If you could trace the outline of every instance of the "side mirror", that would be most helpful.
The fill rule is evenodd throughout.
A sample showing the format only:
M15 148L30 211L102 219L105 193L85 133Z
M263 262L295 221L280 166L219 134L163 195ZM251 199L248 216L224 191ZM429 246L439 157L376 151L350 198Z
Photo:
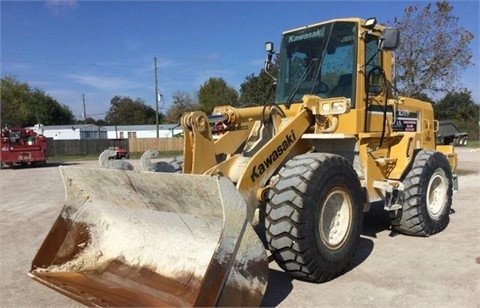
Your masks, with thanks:
M266 42L265 45L265 51L267 52L267 56L265 60L264 69L265 72L275 81L276 81L276 78L271 75L268 71L268 69L272 61L273 55L275 54L273 42Z
M392 51L394 51L399 46L400 40L400 32L398 29L394 28L385 28L382 34L379 39L379 50Z
M271 42L266 42L265 45L265 50L267 53L267 57L265 61L265 64L264 69L267 70L272 60L272 58L275 52L274 49L274 44Z

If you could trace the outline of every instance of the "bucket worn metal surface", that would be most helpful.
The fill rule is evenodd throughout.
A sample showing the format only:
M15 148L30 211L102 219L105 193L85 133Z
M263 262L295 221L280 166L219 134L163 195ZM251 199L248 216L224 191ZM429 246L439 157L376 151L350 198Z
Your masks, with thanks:
M30 277L82 303L93 306L254 306L260 304L266 287L268 271L267 256L264 247L247 219L246 203L228 178L210 176L63 167L61 171L66 189L66 204L33 260Z

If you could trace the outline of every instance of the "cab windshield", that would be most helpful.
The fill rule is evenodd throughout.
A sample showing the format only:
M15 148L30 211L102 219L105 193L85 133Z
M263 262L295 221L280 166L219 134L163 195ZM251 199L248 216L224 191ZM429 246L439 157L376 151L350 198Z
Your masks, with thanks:
M301 100L304 94L313 94L323 98L342 97L351 98L352 108L354 104L354 69L356 65L356 39L357 27L355 22L336 22L307 28L284 34L282 40L279 76L277 83L276 102L280 104L287 104Z

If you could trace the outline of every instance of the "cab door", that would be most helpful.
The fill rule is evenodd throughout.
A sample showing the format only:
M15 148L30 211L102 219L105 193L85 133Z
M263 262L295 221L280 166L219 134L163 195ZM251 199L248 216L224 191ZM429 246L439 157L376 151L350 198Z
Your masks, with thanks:
M369 99L366 103L366 121L364 129L365 132L382 132L383 129L389 129L384 122L384 113L386 108L387 117L392 118L392 109L385 106L385 101L387 98L387 93L390 87L389 87L385 71L386 64L384 61L383 53L378 51L378 36L370 34L366 34L365 41L365 83L365 97Z

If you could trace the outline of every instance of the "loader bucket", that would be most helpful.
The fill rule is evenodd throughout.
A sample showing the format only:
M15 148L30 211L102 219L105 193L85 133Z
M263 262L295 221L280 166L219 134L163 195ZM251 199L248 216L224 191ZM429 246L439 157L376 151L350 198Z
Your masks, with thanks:
M61 171L66 189L66 203L32 262L30 277L51 288L89 306L259 306L266 287L268 268L266 250L247 219L246 203L231 181L224 177L132 171L62 167Z

